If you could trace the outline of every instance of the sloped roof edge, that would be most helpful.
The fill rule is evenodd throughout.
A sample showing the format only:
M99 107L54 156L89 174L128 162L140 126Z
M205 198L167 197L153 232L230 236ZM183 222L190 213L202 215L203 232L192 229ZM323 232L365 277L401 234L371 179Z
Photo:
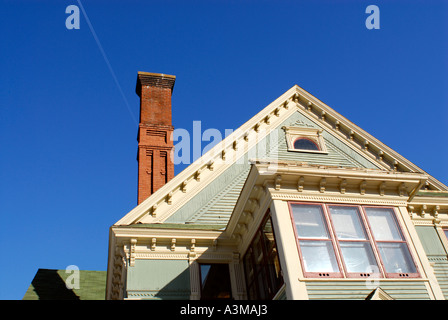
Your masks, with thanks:
M183 184L204 169L212 166L217 158L221 156L223 151L233 146L247 135L250 130L258 131L260 125L269 124L269 118L275 115L282 109L296 108L318 122L324 127L337 135L350 141L353 148L358 150L364 150L365 155L378 163L381 167L407 172L427 173L386 145L359 127L318 99L297 85L295 85L280 96L219 143L191 164L184 170L118 221L113 225L128 225L136 223L140 218L152 210L157 210L158 203L165 201L171 197L173 192L183 188ZM428 174L430 184L438 190L447 191L448 187ZM153 222L162 222L155 218Z

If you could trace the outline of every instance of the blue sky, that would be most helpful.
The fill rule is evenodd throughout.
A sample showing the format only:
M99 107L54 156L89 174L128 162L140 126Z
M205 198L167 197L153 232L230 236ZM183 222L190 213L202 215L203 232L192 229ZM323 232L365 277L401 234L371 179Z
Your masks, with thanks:
M22 299L38 268L64 269L71 264L85 270L106 270L109 227L133 208L137 200L137 125L139 101L135 91L137 71L173 74L177 77L173 95L173 126L192 131L193 121L201 121L202 129L235 129L295 84L300 86L442 182L448 184L447 156L448 94L448 1L363 1L275 1L271 0L209 1L81 1L97 39L81 12L79 29L68 30L65 25L67 5L79 5L78 0L40 1L1 1L0 118L0 244L3 250L0 266L0 299ZM367 30L365 8L372 3L380 8L380 30ZM176 174L184 167L176 166Z

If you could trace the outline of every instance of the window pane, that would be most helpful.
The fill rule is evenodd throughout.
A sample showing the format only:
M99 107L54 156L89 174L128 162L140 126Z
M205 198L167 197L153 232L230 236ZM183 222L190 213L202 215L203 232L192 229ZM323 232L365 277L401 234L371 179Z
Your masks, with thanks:
M366 237L362 223L360 219L359 213L357 207L330 206L330 210L331 216L336 232L338 239L366 239Z
M270 252L275 245L273 230L272 226L271 221L272 220L268 219L265 224L262 228L262 233L264 241L264 244L267 252Z
M329 238L323 214L322 207L318 205L305 205L293 204L292 207L293 215L295 222L298 235L299 238L320 238L327 239Z
M402 238L394 217L393 209L383 208L366 208L366 212L372 229L375 240L379 241L386 240L402 240Z
M444 230L444 232L447 238L448 238L448 230Z
M305 271L310 272L339 272L339 269L336 260L335 254L332 245L330 241L300 241L300 245Z
M415 273L416 269L411 257L408 249L406 243L378 243L378 247L387 273Z
M340 245L344 261L348 272L364 273L368 273L374 270L378 270L376 262L370 243L364 242L340 242Z
M294 145L294 149L311 150L319 150L317 144L312 141L308 139L302 138L298 138L300 139L295 140Z
M259 266L262 262L263 258L263 253L261 239L261 238L259 231L256 235L255 239L253 241L253 245L252 245L255 262L257 270L258 270Z
M254 278L255 272L253 262L253 257L252 250L253 249L249 248L245 256L244 261L245 270L246 280L248 285L251 284Z
M201 264L200 267L202 289L201 294L201 300L214 299L231 299L231 294L230 277L229 268L227 264Z

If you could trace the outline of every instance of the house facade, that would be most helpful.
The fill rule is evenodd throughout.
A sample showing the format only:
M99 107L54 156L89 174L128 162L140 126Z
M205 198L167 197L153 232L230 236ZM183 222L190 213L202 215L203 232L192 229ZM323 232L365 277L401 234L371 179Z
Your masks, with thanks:
M174 176L171 112L171 97L176 77L168 75L138 72L136 93L141 97L138 154L139 174L138 205L110 228L106 299L220 299L297 300L320 299L425 299L442 300L448 298L448 187L357 126L297 85L291 88L181 172Z

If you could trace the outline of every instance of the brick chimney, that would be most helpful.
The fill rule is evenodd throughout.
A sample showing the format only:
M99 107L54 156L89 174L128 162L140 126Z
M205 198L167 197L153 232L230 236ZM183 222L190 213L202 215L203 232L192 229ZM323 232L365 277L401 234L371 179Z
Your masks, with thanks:
M138 205L174 177L174 163L172 157L173 142L172 137L173 128L172 123L171 98L176 76L143 72L138 72L136 88L136 92L140 99L140 120L138 134L138 153L137 157L138 165Z

